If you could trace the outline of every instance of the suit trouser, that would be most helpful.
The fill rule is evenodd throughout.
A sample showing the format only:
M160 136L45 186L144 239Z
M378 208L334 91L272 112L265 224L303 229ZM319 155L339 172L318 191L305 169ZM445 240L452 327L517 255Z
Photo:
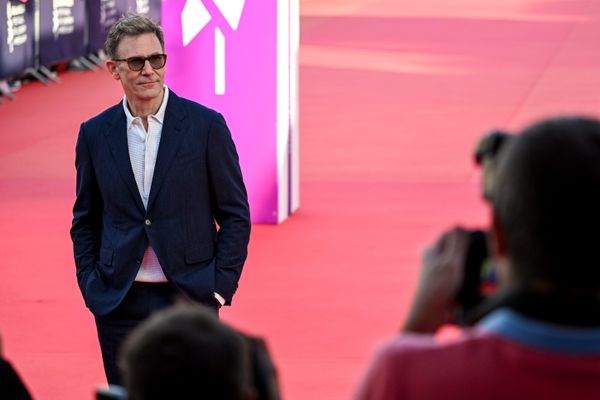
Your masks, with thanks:
M122 344L130 332L153 313L159 310L172 306L182 293L171 283L157 283L135 282L119 306L106 316L95 316L99 341L101 349L105 373L109 384L122 385L121 375L117 363L119 352ZM206 305L218 313L216 303Z

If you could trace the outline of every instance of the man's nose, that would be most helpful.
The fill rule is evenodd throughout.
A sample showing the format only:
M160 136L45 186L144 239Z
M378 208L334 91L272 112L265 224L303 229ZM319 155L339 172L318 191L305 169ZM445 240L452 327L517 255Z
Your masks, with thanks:
M152 74L154 71L154 70L150 64L149 60L145 60L144 62L144 66L142 70L142 73L146 75Z

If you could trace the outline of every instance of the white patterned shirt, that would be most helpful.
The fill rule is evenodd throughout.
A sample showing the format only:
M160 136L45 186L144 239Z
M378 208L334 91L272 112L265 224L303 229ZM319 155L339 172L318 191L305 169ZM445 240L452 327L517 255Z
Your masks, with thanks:
M123 107L126 115L127 125L127 138L130 160L135 179L144 207L147 207L162 131L164 117L169 95L169 90L165 85L163 101L156 114L148 116L148 131L144 127L141 117L134 117L129 110L126 97L123 98ZM142 262L135 280L145 282L166 282L167 280L150 242L145 250Z

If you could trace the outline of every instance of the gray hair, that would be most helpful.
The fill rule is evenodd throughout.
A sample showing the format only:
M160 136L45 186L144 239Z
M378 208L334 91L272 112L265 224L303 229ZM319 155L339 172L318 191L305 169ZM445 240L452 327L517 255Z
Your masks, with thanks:
M138 36L147 33L151 33L155 34L159 41L164 52L164 34L161 27L150 19L141 15L131 14L122 17L113 25L108 33L105 45L105 50L108 57L112 59L119 58L117 51L118 45L125 36Z

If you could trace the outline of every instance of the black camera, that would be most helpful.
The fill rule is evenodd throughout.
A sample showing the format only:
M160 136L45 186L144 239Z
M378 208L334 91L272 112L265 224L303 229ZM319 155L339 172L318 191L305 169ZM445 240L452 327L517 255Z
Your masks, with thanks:
M469 242L463 270L463 281L456 295L456 299L459 305L458 314L455 321L461 325L468 324L470 313L490 294L494 292L496 281L495 271L489 257L487 232L479 230L469 231ZM474 154L475 161L483 170L483 183L482 192L485 199L490 201L493 190L493 173L498 153L512 135L502 131L491 131L480 139Z

